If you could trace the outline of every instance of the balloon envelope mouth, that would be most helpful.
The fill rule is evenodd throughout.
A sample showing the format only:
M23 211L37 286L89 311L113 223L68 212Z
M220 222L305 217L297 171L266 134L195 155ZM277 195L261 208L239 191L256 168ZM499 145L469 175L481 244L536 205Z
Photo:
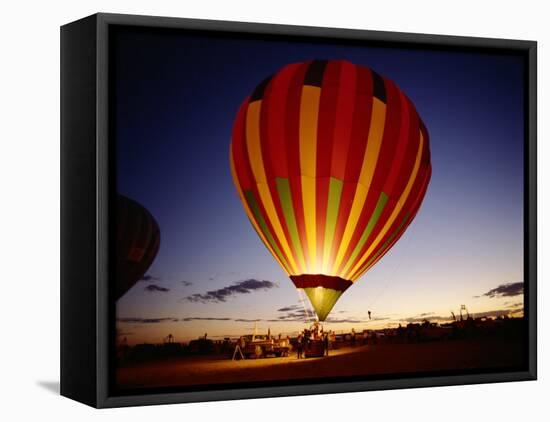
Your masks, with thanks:
M290 277L293 282L297 288L303 288L301 289L316 287L320 287L327 288L343 292L353 284L352 281L344 279L340 277L336 276L330 276L322 274L304 274L300 275L291 275Z
M307 295L320 321L324 321L343 292L353 284L351 281L335 276L329 276L321 274L303 274L289 276L297 288L303 289Z

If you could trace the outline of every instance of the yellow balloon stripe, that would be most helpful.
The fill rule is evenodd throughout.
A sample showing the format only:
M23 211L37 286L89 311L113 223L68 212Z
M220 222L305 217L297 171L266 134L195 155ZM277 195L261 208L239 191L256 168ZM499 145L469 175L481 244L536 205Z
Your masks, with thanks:
M364 262L377 247L393 224L399 213L407 200L418 173L420 166L424 143L423 135L420 132L420 140L418 149L413 169L406 186L389 218L383 228L362 257L353 268L352 271L346 274L349 277L354 275L359 272L359 269L363 266ZM343 277L347 279L352 279L352 278Z
M255 101L250 103L247 111L246 126L246 143L250 162L253 174L256 181L261 201L266 211L269 220L275 232L277 238L290 265L290 274L301 274L301 270L297 266L277 214L275 206L267 183L261 149L260 134L260 114L262 101Z
M307 242L309 255L309 267L306 273L316 273L319 271L316 260L317 256L316 232L317 228L316 219L316 160L317 138L318 115L321 89L317 87L307 85L302 88L302 92L300 108L299 137L299 152L300 162L302 195Z
M341 274L334 274L338 269L350 245L351 239L355 231L369 191L381 147L385 124L386 110L386 104L376 98L373 98L373 104L370 127L368 135L367 144L357 187L350 212L336 258L332 266L332 274L345 278Z
M230 148L230 164L231 174L239 196L245 210L246 215L260 238L269 251L276 260L287 274L289 276L289 271L288 264L280 259L263 233L254 217L252 212L245 197L241 186L236 174L233 158L232 150Z

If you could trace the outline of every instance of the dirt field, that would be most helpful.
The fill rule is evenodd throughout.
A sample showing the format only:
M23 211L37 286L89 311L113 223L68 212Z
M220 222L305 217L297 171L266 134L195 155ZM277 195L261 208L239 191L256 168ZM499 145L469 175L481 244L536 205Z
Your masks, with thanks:
M227 358L202 356L143 363L117 369L117 385L121 388L166 387L208 384L233 383L329 377L384 374L462 369L493 368L520 365L522 356L521 345L517 342L507 342L496 340L449 341L414 344L385 344L332 350L329 357L297 360L295 353L288 357L233 361Z

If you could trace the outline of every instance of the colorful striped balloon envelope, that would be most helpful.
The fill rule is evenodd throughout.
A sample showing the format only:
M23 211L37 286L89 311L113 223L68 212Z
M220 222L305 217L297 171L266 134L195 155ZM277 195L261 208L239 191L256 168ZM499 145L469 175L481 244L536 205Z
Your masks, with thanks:
M115 297L117 301L121 297L142 278L153 262L159 250L160 244L160 230L156 221L149 211L136 201L119 194L117 198L117 228L116 259L115 264L116 272Z
M305 291L319 319L324 321L343 292L375 265L400 238L416 215L425 195L431 174L431 168L428 132L410 99L390 80L365 67L338 60L316 60L288 65L259 84L241 105L234 124L230 149L230 162L234 182L247 215L264 244L298 288Z

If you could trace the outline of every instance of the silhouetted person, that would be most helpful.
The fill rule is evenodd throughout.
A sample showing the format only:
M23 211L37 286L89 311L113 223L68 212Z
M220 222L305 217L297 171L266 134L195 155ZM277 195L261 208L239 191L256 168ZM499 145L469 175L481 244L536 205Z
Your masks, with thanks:
M297 359L301 359L302 357L304 342L304 337L301 333L297 338Z
M329 334L327 333L325 333L323 337L324 345L324 352L325 356L328 356L329 354Z
M312 338L312 333L310 330L306 329L304 330L303 343L304 358L307 353L309 349L309 344Z

